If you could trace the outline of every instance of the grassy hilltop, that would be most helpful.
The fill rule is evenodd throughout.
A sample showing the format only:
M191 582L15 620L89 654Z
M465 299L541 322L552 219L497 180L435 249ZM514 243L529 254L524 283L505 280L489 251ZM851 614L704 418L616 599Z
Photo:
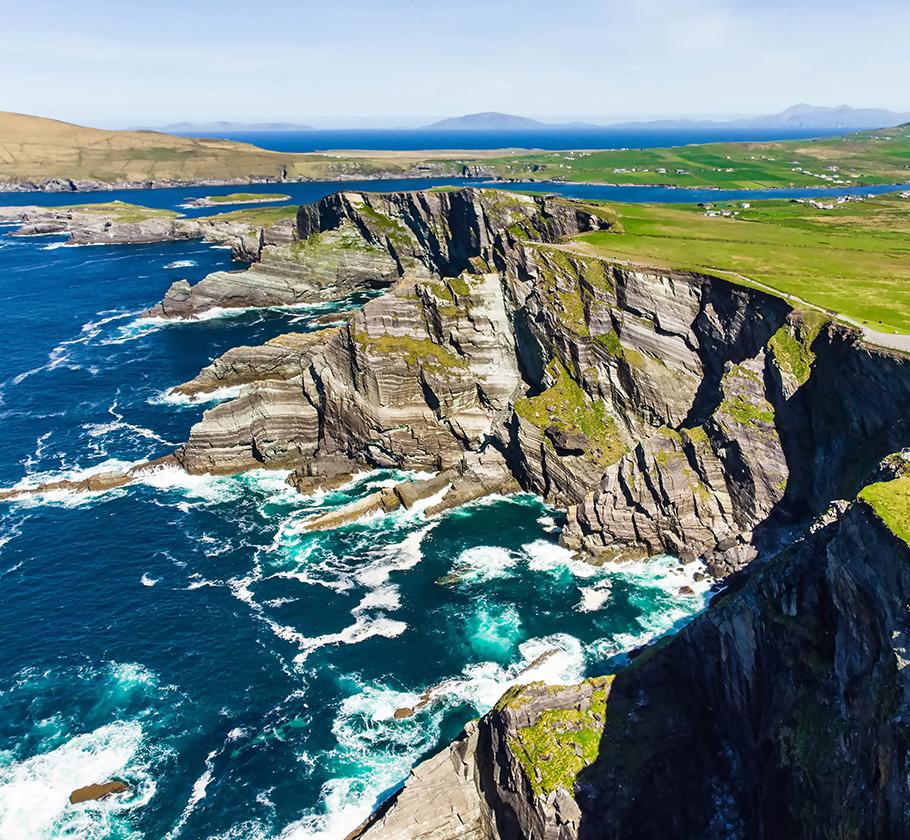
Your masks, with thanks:
M825 309L848 316L879 332L910 333L910 199L894 194L858 201L805 203L777 200L753 202L745 209L742 202L725 203L702 209L696 206L611 204L620 221L613 230L582 235L577 246L622 261L710 273L747 283L752 280Z
M411 173L421 164L446 173L460 173L460 165L450 159L453 153L385 153L292 154L268 151L249 144L225 140L182 137L149 131L112 131L83 127L55 120L0 111L0 182L39 182L57 178L78 181L96 180L111 184L149 180L212 181L279 179L334 179Z

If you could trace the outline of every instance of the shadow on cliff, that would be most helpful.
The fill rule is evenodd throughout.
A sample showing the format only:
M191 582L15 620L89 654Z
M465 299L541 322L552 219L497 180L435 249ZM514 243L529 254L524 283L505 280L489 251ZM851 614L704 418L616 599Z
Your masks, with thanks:
M775 423L790 474L783 497L760 525L754 529L753 544L766 556L793 537L793 530L821 513L834 499L853 499L885 457L910 445L910 366L907 359L895 353L861 346L855 333L833 324L818 335L811 347L815 360L810 378L787 398L781 375L773 365L766 366L766 389L775 408Z

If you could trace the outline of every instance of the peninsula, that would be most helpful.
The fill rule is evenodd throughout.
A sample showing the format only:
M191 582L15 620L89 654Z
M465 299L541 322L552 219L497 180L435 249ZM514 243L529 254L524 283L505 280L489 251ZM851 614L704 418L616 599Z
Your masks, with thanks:
M531 150L339 151L288 153L267 151L246 143L178 136L146 131L103 131L35 117L0 112L0 190L43 190L70 191L196 184L242 184L414 177L477 177L497 180L542 181L707 188L768 189L787 187L828 187L882 184L910 183L910 125L821 139L746 143L718 143L657 149L550 151Z

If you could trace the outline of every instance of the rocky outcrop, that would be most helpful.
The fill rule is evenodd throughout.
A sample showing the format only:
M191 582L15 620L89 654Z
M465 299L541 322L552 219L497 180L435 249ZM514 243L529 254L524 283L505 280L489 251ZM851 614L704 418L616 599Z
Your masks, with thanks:
M14 222L19 224L14 236L29 236L56 234L68 236L68 245L119 245L200 239L229 244L235 259L251 262L259 260L264 246L287 244L294 240L294 226L290 219L263 226L235 218L214 216L206 218L188 219L171 212L114 201L110 203L57 208L32 206L0 208L0 222Z
M69 797L70 804L78 804L83 802L101 800L115 794L124 793L130 790L129 786L124 782L117 780L113 780L104 783L94 784L83 787L73 791Z
M439 276L454 276L471 268L473 259L489 257L510 226L522 234L552 239L602 226L599 217L567 202L558 202L470 189L461 191L377 195L361 193L336 193L314 205L303 206L298 213L294 240L280 247L262 248L259 263L245 272L217 272L191 288L184 281L174 285L150 316L187 319L212 308L290 306L337 299L356 290L385 288L404 276L426 279Z
M142 462L122 471L112 470L90 473L81 478L63 479L37 484L25 482L10 488L0 489L0 501L12 501L30 496L55 492L101 493L125 486L148 472L178 464L173 454L150 461Z
M446 749L414 767L402 790L366 822L348 836L346 840L362 838L389 840L409 840L414 837L423 840L488 840L493 836L487 813L478 792L476 773L477 724L469 724L463 736Z

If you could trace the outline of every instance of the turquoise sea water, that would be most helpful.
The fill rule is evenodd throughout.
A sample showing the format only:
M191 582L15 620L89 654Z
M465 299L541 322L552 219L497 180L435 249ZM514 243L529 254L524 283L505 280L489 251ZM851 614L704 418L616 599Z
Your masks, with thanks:
M576 561L556 543L559 515L531 496L492 499L429 521L418 512L377 516L333 532L310 534L299 529L301 519L404 477L389 471L368 472L337 492L305 498L288 489L282 472L259 471L236 477L189 477L169 468L128 487L89 496L63 492L0 507L0 830L2 838L341 838L426 755L451 738L518 678L573 681L612 667L624 651L683 620L703 606L704 585L687 597L677 591L693 581L671 558L599 570ZM212 270L230 267L229 252L200 243L63 248L60 237L12 238L0 227L0 295L5 313L0 343L0 487L70 476L162 455L184 440L205 406L170 400L165 393L229 347L308 327L327 307L240 313L192 323L161 325L138 317L179 276L195 282ZM67 804L72 789L114 777L127 781L131 793L99 803ZM395 721L395 709L413 705L428 688L433 700L413 717ZM130 193L138 204L165 201L167 191ZM528 674L523 671L548 650L553 652ZM306 185L316 194L336 185ZM334 308L359 306L355 297Z

